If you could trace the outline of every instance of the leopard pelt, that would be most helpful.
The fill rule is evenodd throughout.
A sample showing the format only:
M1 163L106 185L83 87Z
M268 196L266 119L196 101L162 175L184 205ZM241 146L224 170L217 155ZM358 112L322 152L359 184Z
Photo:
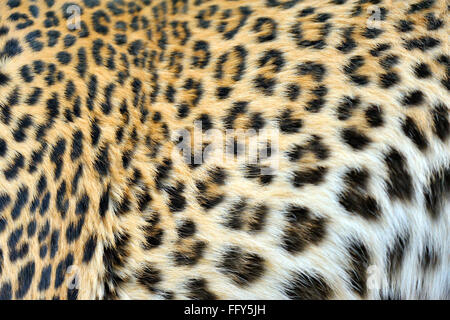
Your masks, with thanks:
M449 215L450 211L450 139L449 108L450 70L448 1L440 0L85 0L0 0L0 299L450 299Z

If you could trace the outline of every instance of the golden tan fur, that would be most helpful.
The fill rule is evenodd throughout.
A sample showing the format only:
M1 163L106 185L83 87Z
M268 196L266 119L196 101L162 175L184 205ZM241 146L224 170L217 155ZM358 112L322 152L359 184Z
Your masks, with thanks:
M239 299L448 298L450 149L448 105L449 98L448 3L444 0L426 2L412 1L226 0L132 1L69 1L81 9L79 29L68 27L79 20L63 1L4 1L0 1L0 28L5 28L0 40L0 223L0 298L33 299L71 298L172 299ZM225 129L253 129L261 136L269 135L275 153L256 165L266 167L275 159L276 167L268 176L251 169L243 156L224 158L220 151L234 136L225 137ZM200 165L190 165L179 149L181 133L199 134L187 144L198 150L211 143L218 145ZM29 194L19 213L13 213L21 188ZM216 131L215 136L194 128L199 119ZM431 75L415 72L419 63L426 63ZM42 161L30 170L36 153L42 149ZM50 30L60 32L52 47ZM42 91L33 104L29 102L38 87ZM37 72L35 61L43 61L43 72ZM77 184L73 180L81 166L82 173ZM30 235L29 226L35 221L37 230ZM373 12L378 12L382 20L373 22ZM408 20L412 31L400 30ZM75 133L82 136L82 147L76 142ZM40 178L45 177L46 184L39 192ZM346 142L345 133L359 135ZM23 117L31 118L31 124L24 127ZM33 24L23 28L17 26L28 20ZM25 139L16 138L22 126ZM186 221L187 236L179 230ZM48 210L42 207L48 193ZM27 18L10 15L23 12ZM39 8L34 18L32 6ZM260 143L259 151L268 147Z

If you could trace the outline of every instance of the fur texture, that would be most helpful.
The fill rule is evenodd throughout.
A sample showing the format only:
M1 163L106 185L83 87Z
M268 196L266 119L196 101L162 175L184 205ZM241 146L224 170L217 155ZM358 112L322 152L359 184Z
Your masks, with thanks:
M52 1L0 0L0 299L402 299L446 299L450 298L449 259L450 168L448 3L444 0L302 0L230 0ZM266 143L257 143L259 156L254 164L233 148L248 144L252 138L238 131L252 129L258 138L267 136ZM192 163L196 152L207 149L198 163Z

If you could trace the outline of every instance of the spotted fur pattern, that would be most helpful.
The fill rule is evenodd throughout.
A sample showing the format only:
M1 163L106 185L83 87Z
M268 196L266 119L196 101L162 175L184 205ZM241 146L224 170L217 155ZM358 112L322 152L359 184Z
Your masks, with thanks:
M0 0L0 299L373 299L450 298L449 261L450 162L449 83L450 70L448 2L441 0L96 0ZM204 130L253 129L262 134L274 128L279 132L277 152L266 155L280 162L276 171L262 173L265 158L250 166L240 155L224 163L212 153L200 163L192 163L178 150L180 130L194 131L197 120ZM212 142L203 131L203 145L193 146L201 149ZM370 24L374 11L378 16L375 24ZM237 139L225 142L239 147Z

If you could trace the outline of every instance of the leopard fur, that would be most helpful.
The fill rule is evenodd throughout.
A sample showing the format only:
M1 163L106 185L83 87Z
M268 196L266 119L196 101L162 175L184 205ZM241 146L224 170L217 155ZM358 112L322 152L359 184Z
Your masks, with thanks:
M450 75L448 2L444 0L98 0L0 0L0 299L446 299L450 297L449 259L450 167L449 80ZM257 146L261 156L252 164L236 149L242 147L239 131L252 129L259 137L274 131L277 137ZM216 143L226 146L227 162L212 148L193 163L194 154ZM182 132L195 133L202 141L180 139ZM234 132L229 137L220 135L227 130Z

